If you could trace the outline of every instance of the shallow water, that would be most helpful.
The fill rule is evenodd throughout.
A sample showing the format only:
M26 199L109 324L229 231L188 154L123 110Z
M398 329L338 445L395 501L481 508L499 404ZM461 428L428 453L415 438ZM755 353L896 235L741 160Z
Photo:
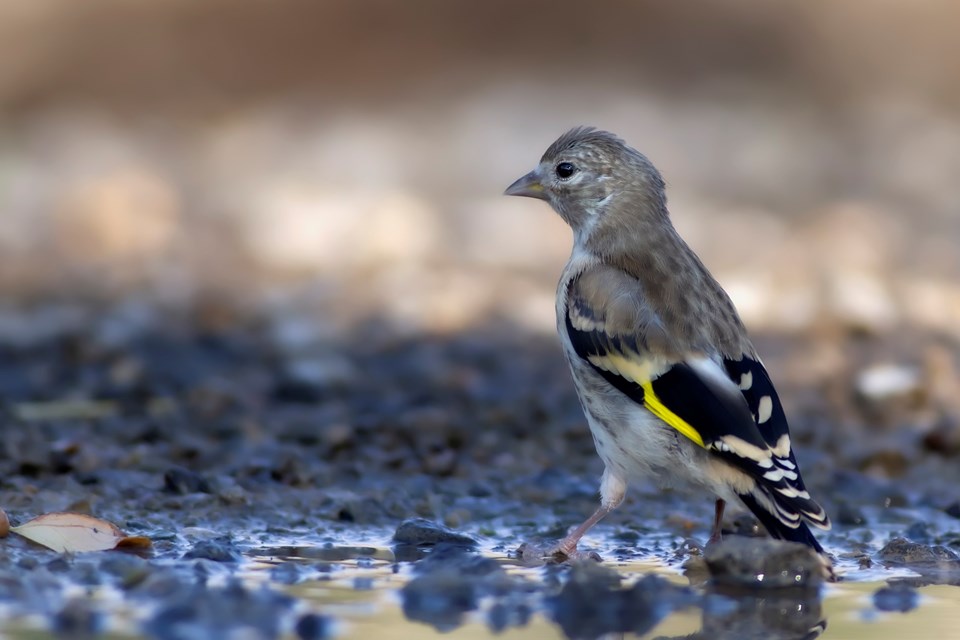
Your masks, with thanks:
M206 577L207 588L215 589L236 578L252 593L267 589L291 596L295 603L284 612L280 629L283 637L296 637L295 621L308 611L324 615L326 637L349 639L382 637L397 638L569 638L549 616L543 602L564 570L555 566L522 567L507 553L486 546L480 554L502 565L509 576L521 578L530 589L518 589L499 597L480 597L477 608L456 619L441 630L424 622L410 620L405 614L400 590L414 578L414 563L397 561L396 548L391 546L389 531L369 531L351 545L313 544L290 544L246 549L242 562ZM729 598L709 606L683 608L668 614L646 633L626 637L648 638L717 637L795 637L791 620L805 624L822 621L827 625L822 638L889 640L911 637L947 638L960 637L960 587L938 584L919 587L917 607L903 614L877 611L872 595L890 580L906 579L919 575L907 569L873 567L863 570L841 561L838 566L843 581L823 587L818 594L780 598L773 592ZM89 599L105 617L100 629L112 638L140 637L143 624L155 613L157 602L131 599L113 585L75 586L67 589L69 597ZM624 587L648 574L660 575L679 587L691 584L680 568L655 559L625 561L609 560L602 564L621 574ZM20 616L13 606L2 607L0 631L11 638L54 638L49 621L38 615ZM493 602L511 601L520 601L529 607L529 619L520 626L509 626L495 634L491 627ZM278 567L294 565L299 573L294 580L279 579ZM591 540L601 548L612 549L617 543L594 535ZM159 637L191 637L187 630L155 633Z
M439 631L426 624L410 621L404 615L397 592L410 578L409 566L395 572L390 548L380 547L374 555L378 560L361 568L355 559L339 563L339 570L330 580L305 582L289 588L289 592L302 599L305 605L337 616L336 636L344 639L377 637L406 638L456 637L465 639L494 637L482 608L465 616L462 624L451 633ZM877 610L872 603L872 595L887 584L886 580L919 575L909 570L875 568L865 571L850 570L841 582L827 586L821 591L822 617L826 624L822 638L869 638L873 640L897 640L910 637L948 638L960 637L960 587L949 585L930 585L919 588L919 605L912 611L892 613ZM640 638L679 638L702 632L704 628L703 612L692 608L670 614L647 634L626 636ZM509 639L566 638L561 629L540 611L534 613L527 625L503 630L495 637ZM605 563L631 580L650 573L664 576L678 585L690 584L679 570L655 561ZM508 555L485 552L485 556L493 558L509 567L510 572L524 575L534 581L541 580L542 569L519 567ZM265 556L256 559L250 578L285 559ZM371 588L357 590L357 579L371 581ZM777 625L772 624L769 637L779 637ZM797 610L784 610L780 616L796 615Z
M884 565L880 551L889 540L907 531L953 545L957 532L957 520L933 508L862 508L870 526L839 525L821 536L842 581L811 591L792 593L773 590L727 593L710 586L696 570L700 552L695 542L667 529L602 523L584 539L585 547L597 550L604 559L579 596L562 595L580 568L563 565L524 566L512 553L518 543L545 530L507 515L492 525L443 532L480 541L445 558L432 545L397 546L394 526L348 524L285 528L255 520L222 522L215 530L197 527L152 532L156 548L147 559L114 552L61 556L11 538L2 542L8 568L0 572L0 633L15 638L82 637L84 629L116 638L138 637L169 638L326 638L595 638L605 626L597 610L631 619L613 623L643 631L625 636L641 638L816 638L860 638L890 640L908 637L960 638L960 563L947 563L947 574L931 574L932 568ZM651 576L662 577L663 597L628 602L619 609L601 607ZM874 599L878 590L896 584L906 585L885 607L907 609L904 613L881 611ZM417 579L427 586L414 601L404 588ZM650 611L640 614L623 609L652 603ZM694 540L706 533L695 528Z

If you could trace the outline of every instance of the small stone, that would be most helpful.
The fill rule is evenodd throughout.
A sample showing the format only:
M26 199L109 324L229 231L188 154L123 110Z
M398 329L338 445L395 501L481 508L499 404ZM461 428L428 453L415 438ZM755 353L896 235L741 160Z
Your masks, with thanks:
M766 589L806 587L820 586L828 572L824 559L804 544L766 538L762 539L731 536L714 545L708 546L704 557L714 582L721 585Z
M211 540L203 540L198 542L189 550L183 555L183 559L204 559L219 562L231 563L240 561L242 557L236 548L233 542L225 538L220 538Z
M211 493L211 487L207 479L195 472L175 466L164 473L164 491L178 495L185 495L195 493Z
M873 598L874 605L878 610L892 612L906 612L916 608L919 598L919 594L917 590L905 584L895 584L883 587L874 593Z
M443 542L470 547L474 547L478 544L473 538L456 532L438 523L420 518L404 520L398 527L394 535L394 542L399 544L414 545L433 545Z
M862 510L858 507L844 503L840 503L835 515L835 519L839 524L857 526L867 524L867 520Z
M925 449L931 451L947 456L952 456L960 453L960 427L955 420L946 419L942 419L923 437L923 444Z
M317 509L318 513L327 519L342 522L346 522L358 524L376 524L391 520L382 501L372 496L362 496L349 492L329 495Z
M100 570L115 577L120 587L125 590L133 587L144 581L151 573L150 564L142 558L131 554L108 554L99 565Z
M887 543L877 554L880 561L889 564L920 565L927 565L945 563L960 563L960 556L943 546L931 546L910 541L899 536Z
M743 512L735 516L731 521L733 533L739 536L756 537L763 537L766 535L759 522L753 515L747 512Z

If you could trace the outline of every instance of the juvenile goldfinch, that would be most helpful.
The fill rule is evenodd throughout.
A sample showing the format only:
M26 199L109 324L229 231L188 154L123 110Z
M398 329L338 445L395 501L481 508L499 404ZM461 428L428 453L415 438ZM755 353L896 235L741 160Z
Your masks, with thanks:
M594 514L546 553L569 557L578 557L577 543L588 530L622 502L629 480L639 476L653 477L663 486L677 486L709 491L717 498L711 541L718 541L725 502L738 499L757 517L772 537L803 543L823 554L808 526L829 530L829 518L806 490L792 449L786 418L776 392L729 297L675 230L668 215L663 177L648 159L612 134L591 128L575 128L557 139L546 151L536 169L511 184L504 194L544 199L573 228L574 246L557 288L557 328L596 447L605 465L600 487L601 505Z

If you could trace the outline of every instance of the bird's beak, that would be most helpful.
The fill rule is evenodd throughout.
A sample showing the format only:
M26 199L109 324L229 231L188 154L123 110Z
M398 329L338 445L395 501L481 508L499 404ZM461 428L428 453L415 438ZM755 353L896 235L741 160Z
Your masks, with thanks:
M538 172L534 170L518 179L505 190L504 195L528 197L544 200L547 200L546 195L542 184Z

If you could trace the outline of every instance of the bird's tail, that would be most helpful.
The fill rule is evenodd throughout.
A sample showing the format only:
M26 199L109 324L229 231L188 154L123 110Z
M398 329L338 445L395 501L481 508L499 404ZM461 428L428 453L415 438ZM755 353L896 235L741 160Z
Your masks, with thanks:
M801 509L791 501L787 504L773 496L752 492L739 495L740 499L757 518L773 538L801 543L812 548L820 555L824 555L824 550L812 533L808 523L823 529L830 529L830 523L821 507L811 500L804 500Z

